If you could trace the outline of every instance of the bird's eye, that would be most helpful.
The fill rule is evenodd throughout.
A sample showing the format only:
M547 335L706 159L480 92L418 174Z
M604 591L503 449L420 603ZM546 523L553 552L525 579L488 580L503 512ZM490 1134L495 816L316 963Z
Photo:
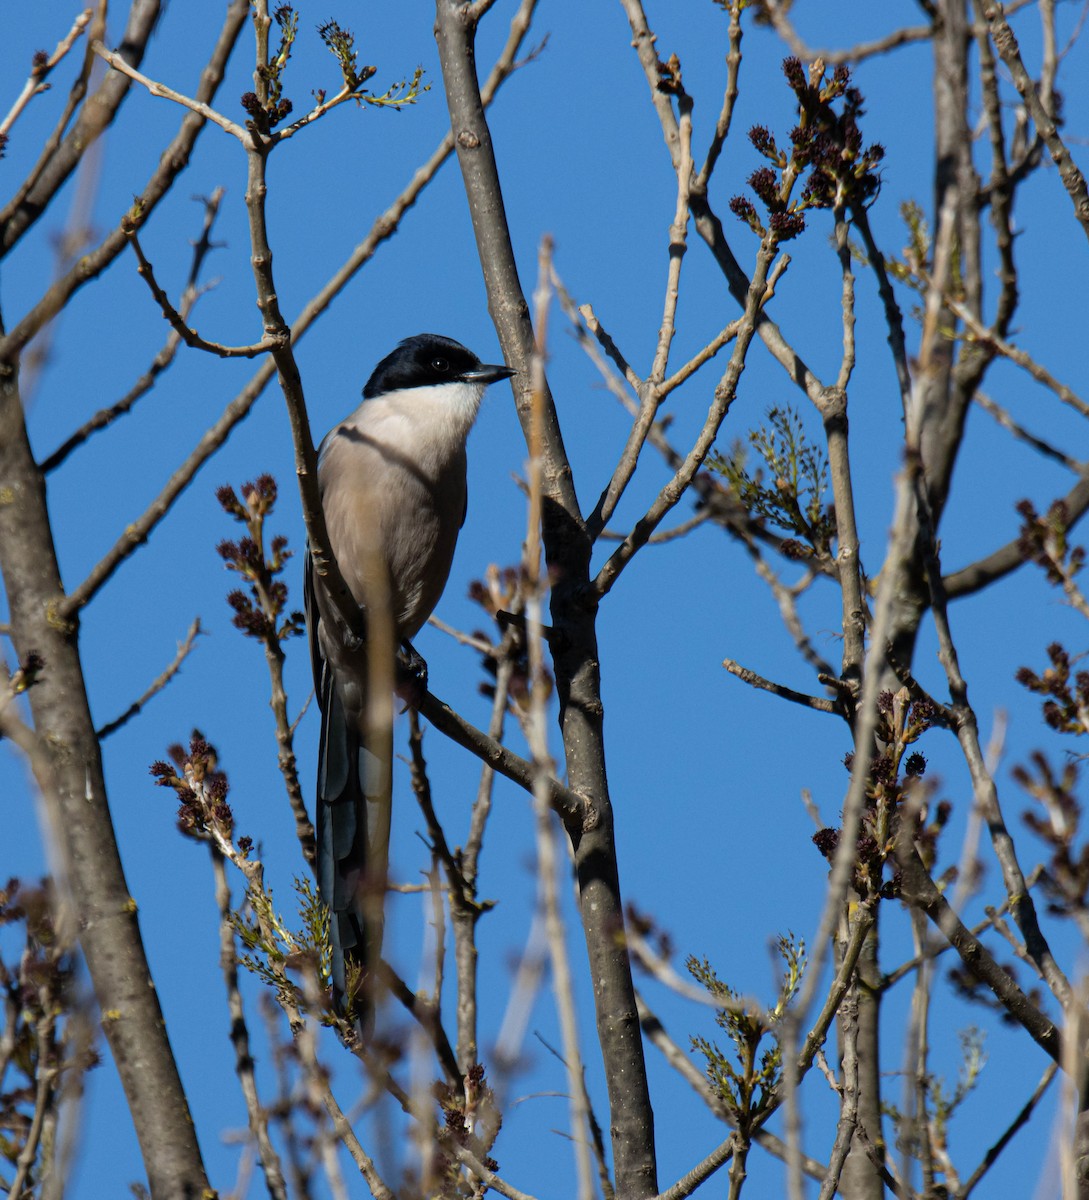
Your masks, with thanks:
M436 358L431 361L431 368L439 373L447 373L450 368L449 362L443 358Z

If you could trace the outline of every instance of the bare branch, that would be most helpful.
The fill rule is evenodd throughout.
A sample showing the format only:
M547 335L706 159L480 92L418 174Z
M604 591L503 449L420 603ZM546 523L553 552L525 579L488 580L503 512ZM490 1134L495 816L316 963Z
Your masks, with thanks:
M88 45L80 74L71 89L64 110L30 174L0 213L0 256L6 255L47 209L56 194L82 160L86 151L111 124L128 92L130 81L120 74L107 75L80 112L71 130L64 136L69 121L86 94L95 57ZM133 0L121 40L127 60L139 65L162 11L160 0ZM232 28L228 44L232 47L249 6L241 0L234 0L225 20L224 30ZM106 0L98 0L88 38L92 40L105 34ZM202 87L209 87L213 94L221 76L217 67L218 53L213 51ZM172 179L180 164L165 168Z
M931 879L912 842L910 824L904 821L897 836L896 855L902 871L902 893L905 901L922 909L957 951L969 970L989 987L1005 1008L1053 1060L1059 1063L1061 1056L1061 1041L1059 1031L1050 1019L1029 1000L1010 976L994 959L984 945L966 928Z
M712 515L708 509L699 509L696 514L671 529L657 532L648 539L647 545L665 544L682 538L696 528L710 520ZM628 534L621 533L613 530L605 529L600 536L601 540L610 541L624 541Z
M267 336L257 343L248 346L232 347L208 341L199 336L172 305L168 297L155 278L152 265L145 256L138 238L135 225L130 221L122 220L122 227L132 246L139 262L138 272L147 284L164 317L170 324L174 332L190 347L203 350L224 358L240 357L253 358L272 350L277 344L274 338Z
M197 115L219 126L247 146L252 143L252 136L245 128L230 120L202 101L188 97L162 84L152 80L131 66L119 55L107 49L101 41L96 40L91 43L92 50L110 66L143 86L151 96L168 99L188 109Z
M1013 1120L986 1153L982 1161L957 1192L957 1200L966 1200L1015 1135L1029 1120L1039 1102L1058 1073L1058 1065L1053 1062L1048 1065L1035 1089Z
M592 977L596 1024L610 1104L610 1126L617 1192L630 1197L650 1196L657 1190L652 1111L628 958L616 934L625 926L606 762L596 626L597 606L588 578L591 544L582 516L554 402L542 372L533 373L534 339L529 307L519 279L491 136L477 89L474 28L466 26L461 0L436 0L436 36L452 128L457 131L458 154L492 316L507 363L522 372L515 400L524 438L540 458L543 553L556 576L550 594L552 625L565 631L562 646L552 648L568 779L574 789L587 795L586 818L571 843L580 892L581 917Z
M655 1200L684 1200L732 1158L738 1145L739 1135L735 1130L695 1167L679 1179L675 1184L658 1195Z
M230 1021L230 1038L235 1055L235 1069L245 1101L250 1129L255 1141L265 1177L266 1184L272 1200L287 1200L287 1189L279 1157L269 1137L268 1114L259 1097L247 1023L240 989L230 888L227 880L223 856L214 846L210 846L217 904L220 918L220 966L226 988Z
M243 390L231 401L218 419L204 434L196 447L182 464L176 469L153 502L137 520L128 526L115 544L95 566L81 584L66 596L58 607L66 618L88 604L120 566L149 536L151 532L169 511L176 499L192 480L198 470L222 445L236 425L247 416L252 406L275 373L275 367L270 363L259 370Z
M101 409L75 431L41 463L42 473L48 473L60 466L72 452L89 439L91 435L130 411L137 401L153 387L158 378L173 362L181 342L180 336L173 329L148 369L125 395L111 406ZM211 232L223 195L223 187L214 190L211 196L202 199L205 211L201 235L194 244L194 252L188 280L179 302L178 312L183 321L187 321L190 312L201 295L207 288L199 288L197 282L203 260L212 248Z
M602 598L614 586L620 574L667 514L682 497L711 448L733 400L765 296L765 288L771 263L777 249L777 241L770 233L762 241L753 278L748 291L744 316L726 372L715 390L713 401L703 426L689 454L628 537L609 558L593 582L593 591Z
M41 298L6 336L0 338L0 361L10 361L58 313L77 290L100 275L126 246L126 237L119 226L114 228L96 249L85 254L61 278L49 286ZM38 196L61 185L89 141L98 136L102 128L84 129L84 121L78 121L52 162L2 231L4 249L15 242L38 212ZM175 137L165 149L139 197L139 224L144 225L189 161L194 144L204 125L204 119L190 113L184 118ZM211 101L219 90L229 57L249 10L249 0L232 0L216 43L201 76L197 95ZM147 38L159 12L158 0L141 0L133 7L149 25L142 36ZM124 85L113 104L119 103L128 85L127 77L115 75L107 77L96 96L109 91L117 80ZM139 39L133 44L142 47Z
M595 337L603 350L636 393L640 394L643 390L644 382L633 369L599 320L590 304L584 304L576 309L585 321L586 326ZM581 328L574 315L574 307L561 283L557 279L556 284L557 292L577 333ZM600 360L591 355L594 360L600 364ZM583 348L589 348L586 343Z
M826 49L815 50L808 46L797 33L780 4L780 0L762 0L762 7L769 17L777 32L790 47L793 54L803 62L811 62L821 58L828 64L857 63L869 58L884 54L901 46L930 39L933 35L932 25L900 28L883 37L842 50Z
M1016 438L1024 442L1044 456L1060 464L1078 475L1082 475L1089 471L1089 463L1078 461L1062 450L1027 430L1012 417L1008 411L984 393L977 391L972 399L1001 426L1006 429Z
M521 1191L506 1182L481 1162L467 1147L454 1144L451 1148L460 1162L464 1164L475 1176L489 1187L510 1200L536 1200L529 1194Z
M33 97L47 90L48 86L45 81L53 69L68 53L91 21L93 10L89 8L80 13L67 35L60 41L52 54L41 63L35 63L21 93L7 114L0 122L0 146L8 138L11 128Z
M771 693L781 698L821 712L843 714L844 710L842 701L800 693L784 685L775 683L742 666L727 657L722 664L730 673L751 686Z
M153 696L162 691L177 673L193 648L197 637L204 632L198 616L192 623L183 642L179 644L177 653L167 668L158 676L144 693L119 716L96 730L96 736L101 740L107 737L136 716Z
M962 675L950 627L931 512L921 480L916 480L920 525L924 533L924 559L932 609L940 648L940 659L945 670L951 695L956 734L969 769L976 800L988 828L1015 919L1025 939L1028 951L1041 971L1054 995L1065 1006L1069 1004L1071 995L1069 982L1060 968L1038 923L1034 904L1018 861L1014 841L1005 823L993 777L987 766L979 738L977 717L968 699L967 685Z
M713 171L730 131L734 107L739 93L738 79L741 62L741 49L742 31L740 18L743 5L739 0L729 0L729 22L727 35L728 51L726 56L727 78L722 107L716 123L716 127L703 164L692 184L692 190L705 194Z
M459 1087L463 1087L463 1076L442 1025L439 1012L429 1000L413 991L384 959L380 964L383 985L388 989L390 993L412 1016L432 1041L438 1059L447 1078Z
M1069 153L1052 118L1022 60L1017 40L1005 17L1002 6L994 0L974 0L976 12L986 23L997 51L1010 72L1014 83L1040 134L1043 138L1074 206L1075 217L1089 238L1089 190L1084 177Z
M680 101L680 156L676 171L677 181L677 194L675 212L669 230L668 267L662 318L660 324L654 358L647 384L659 385L665 377L674 333L682 264L687 248L687 229L689 218L688 200L693 172L692 151L692 102L682 94Z
M880 985L883 991L892 986L905 976L915 970L927 959L933 959L953 948L952 944L948 942L944 945L928 948L926 955L917 955L906 961L885 975ZM1008 897L1001 906L988 908L989 915L970 929L970 933L975 937L993 926L996 917L1009 910L1009 902ZM1035 887L1042 874L1042 867L1037 866L1027 878L1026 883L1029 888Z
M450 707L431 693L427 693L419 706L419 711L434 727L502 775L531 792L533 785L533 765L512 752L498 742L467 722ZM554 779L549 784L552 805L565 822L580 824L585 820L586 800Z
M1071 389L1059 381L1030 355L1009 343L992 331L983 326L965 307L954 300L947 299L947 307L965 322L975 338L987 348L996 351L1028 372L1032 378L1049 389L1062 401L1084 417L1089 417L1089 404Z

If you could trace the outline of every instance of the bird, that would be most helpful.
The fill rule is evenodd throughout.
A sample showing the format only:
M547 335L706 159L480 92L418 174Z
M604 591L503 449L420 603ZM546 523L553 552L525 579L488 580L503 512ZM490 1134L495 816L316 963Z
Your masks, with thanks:
M341 574L369 629L362 639L346 629L307 550L304 589L315 691L321 712L315 820L319 896L329 912L330 971L334 1003L365 1032L371 1023L383 932L392 778L392 731L368 720L368 652L375 636L390 636L389 662L401 648L400 692L411 699L426 689L426 665L410 643L436 607L448 579L458 535L467 513L467 440L487 386L516 374L506 365L485 364L465 346L448 337L425 333L406 338L377 364L362 390L363 402L327 434L318 449L318 482L330 547Z

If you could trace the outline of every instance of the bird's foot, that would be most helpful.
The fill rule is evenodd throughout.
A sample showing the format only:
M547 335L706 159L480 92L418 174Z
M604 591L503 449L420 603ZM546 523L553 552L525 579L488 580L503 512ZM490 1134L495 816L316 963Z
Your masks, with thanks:
M396 672L395 692L405 705L405 710L419 708L428 690L428 670L426 661L406 639L402 644L396 660Z

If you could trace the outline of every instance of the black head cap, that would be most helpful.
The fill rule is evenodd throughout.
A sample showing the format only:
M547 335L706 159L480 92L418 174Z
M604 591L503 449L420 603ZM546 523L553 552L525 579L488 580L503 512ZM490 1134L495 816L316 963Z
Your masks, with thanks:
M514 371L508 367L483 364L469 349L452 339L433 334L418 334L401 342L396 349L379 362L363 389L363 398L368 399L396 390L459 382L491 383L513 375Z

